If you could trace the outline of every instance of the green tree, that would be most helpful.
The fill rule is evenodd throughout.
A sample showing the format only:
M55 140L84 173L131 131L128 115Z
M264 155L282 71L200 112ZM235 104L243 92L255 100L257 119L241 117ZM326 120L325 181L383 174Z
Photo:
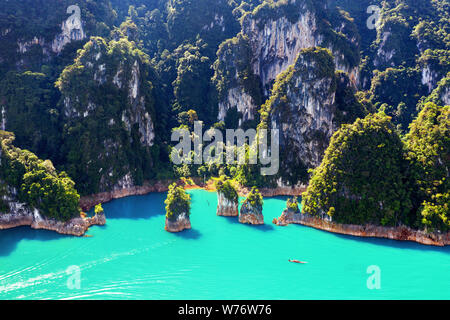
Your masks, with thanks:
M432 103L427 103L416 120L412 123L410 132L406 138L407 147L409 152L409 158L414 169L414 176L418 190L414 200L419 209L419 221L432 230L448 231L450 228L450 185L449 174L450 160L449 156L450 152L450 106L442 107Z
M189 216L190 215L191 201L191 197L182 187L178 187L175 183L171 185L170 184L167 199L165 200L166 210L166 218L172 221L176 220L180 214L185 214Z

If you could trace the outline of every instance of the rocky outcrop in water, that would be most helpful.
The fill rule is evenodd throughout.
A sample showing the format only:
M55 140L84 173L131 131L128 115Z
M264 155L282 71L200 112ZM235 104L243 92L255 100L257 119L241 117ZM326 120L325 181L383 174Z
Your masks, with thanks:
M13 209L13 213L5 214L0 213L0 230L8 229L23 226L29 226L33 229L39 229L53 231L64 235L83 236L91 226L98 225L102 226L106 224L106 219L104 214L97 214L93 217L85 218L80 217L72 219L66 222L58 221L54 219L49 219L41 215L38 210L31 210L24 205L19 203L13 203L11 208Z
M103 212L91 217L84 218L80 216L69 220L70 221L59 221L55 219L48 218L41 214L38 209L33 209L17 200L17 191L13 188L8 187L7 192L0 197L0 204L6 205L6 211L0 213L0 230L4 230L22 226L29 226L33 229L38 229L54 231L60 234L78 236L83 236L91 226L98 225L102 226L106 224L106 218Z
M222 216L234 217L239 215L238 206L239 208L239 198L238 193L235 187L231 181L227 180L225 176L221 176L215 183L215 187L217 191L218 198L217 215Z
M58 81L58 87L61 91L65 126L70 135L78 135L77 139L81 146L71 143L69 153L76 154L80 148L84 149L83 158L72 165L82 172L96 171L83 178L89 182L87 189L83 189L86 184L81 184L81 193L90 194L114 190L128 189L137 185L136 176L143 176L154 163L150 151L156 136L155 122L156 116L155 108L156 102L155 94L156 76L145 55L136 49L135 44L123 38L117 41L113 40L109 42L94 36L80 51L75 63L64 70ZM81 177L79 173L69 172L72 176ZM88 129L79 131L80 126ZM137 160L141 166L134 165ZM109 93L105 97L105 90Z
M274 219L274 223L280 226L287 226L288 224L295 223L295 222L300 220L300 217L301 213L298 206L298 202L296 197L293 198L295 199L288 199L287 203L287 207L283 212L281 216L277 219Z
M347 19L342 19L335 30L331 24L323 23L324 15L324 6L320 3L313 4L303 0L295 0L272 5L266 4L253 13L245 15L243 19L241 33L235 38L223 43L218 52L218 59L215 65L215 78L219 91L219 120L224 120L231 109L236 108L242 114L241 123L254 119L259 107L268 96L276 77L294 63L299 53L304 49L321 45L331 49L334 54L334 58L339 69L351 74L352 83L356 86L359 77L357 65L358 61L348 61L341 51L343 43L352 48L357 53L358 40L356 35L346 35L337 47L332 39L337 39L350 29L344 26L353 23Z
M233 217L237 217L239 214L238 205L239 207L239 202L231 199L228 199L224 193L218 192L218 198L217 215L220 216Z
M183 189L185 188L178 186L175 182L169 186L167 198L165 201L166 217L165 230L169 232L180 232L184 230L191 229L190 215L191 205L191 196Z
M173 220L166 217L166 221L165 230L169 232L176 233L186 230L187 230L191 229L191 224L190 219L188 214L184 213L183 213L177 216L177 218Z

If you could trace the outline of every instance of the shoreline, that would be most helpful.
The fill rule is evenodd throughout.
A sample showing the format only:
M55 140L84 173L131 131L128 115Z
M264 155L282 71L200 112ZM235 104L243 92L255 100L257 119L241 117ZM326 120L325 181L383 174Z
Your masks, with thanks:
M136 186L128 188L114 190L109 192L104 192L87 196L80 197L80 206L83 211L88 211L100 203L104 204L114 200L134 196L143 196L152 193L158 193L167 192L171 183L176 183L181 186L183 185L186 190L199 189L211 192L215 192L216 191L210 180L206 184L202 182L200 178L193 178L195 185L184 185L182 180L172 180L150 181L145 182L142 186ZM265 197L288 196L301 196L306 190L306 186L301 186L297 187L289 187L263 188L259 189L260 193ZM250 192L250 188L240 187L238 191L239 195L244 196Z
M297 221L291 221L279 224L277 225L298 224L324 231L332 233L352 236L364 238L381 238L400 241L410 241L425 245L442 247L450 245L450 231L446 234L430 233L405 227L386 227L371 225L348 225L338 224L314 217L302 214L303 218ZM159 193L168 191L168 187L175 182L180 185L184 185L182 180L165 180L163 181L147 182L140 186L112 191L84 197L80 198L80 205L83 210L87 211L91 209L96 205L100 203L106 203L116 199L119 199L131 196L141 196L153 193ZM292 187L262 188L259 190L264 197L291 196L301 196L306 190L306 186ZM216 192L213 184L209 181L205 184L198 179L194 179L195 185L185 185L185 190L200 189L211 192ZM241 186L238 191L240 196L244 196L250 192L250 189Z
M357 225L339 224L306 214L287 215L283 215L274 223L280 226L286 226L290 224L297 224L332 233L363 238L380 238L399 241L408 241L430 246L444 247L450 244L450 232L444 233L428 233L422 230L415 230L405 226L395 227L386 227L367 224L368 225Z
M0 215L0 230L4 230L27 226L32 229L53 231L59 234L79 237L84 236L91 226L97 225L103 227L106 223L105 215L101 214L86 218L80 217L74 218L66 222L58 221L54 219L50 219L43 217L36 210L33 212L29 211L16 214L6 214Z

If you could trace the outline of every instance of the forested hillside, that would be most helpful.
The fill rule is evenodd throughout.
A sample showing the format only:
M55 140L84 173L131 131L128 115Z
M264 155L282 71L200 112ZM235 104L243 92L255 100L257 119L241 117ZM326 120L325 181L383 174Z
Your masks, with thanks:
M394 225L402 224L448 230L448 106L450 102L450 5L449 0L246 0L80 0L75 3L67 0L0 0L0 129L15 134L15 156L29 152L51 161L53 169L33 174L36 183L49 179L64 186L60 191L72 201L74 194L88 195L138 186L147 181L193 176L210 177L225 175L248 187L311 185L304 202L308 212L333 215L337 221ZM203 121L205 128L234 129L280 129L281 159L280 172L274 176L261 176L259 166L215 163L173 165L169 158L173 145L170 139L174 127L192 128L195 120ZM59 204L49 209L40 207L43 200L21 196L21 200L54 216ZM0 174L0 185L25 190L22 182ZM65 219L79 211L71 202L58 216ZM3 132L3 149L13 148L11 135ZM2 162L2 170L10 170L13 162ZM348 217L347 211L358 212Z

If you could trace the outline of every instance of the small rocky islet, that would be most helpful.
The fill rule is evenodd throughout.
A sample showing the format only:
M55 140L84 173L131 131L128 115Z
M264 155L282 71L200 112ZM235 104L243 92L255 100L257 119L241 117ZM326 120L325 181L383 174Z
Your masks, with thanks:
M215 183L215 187L217 191L218 200L217 213L218 216L235 217L239 216L239 198L238 193L236 189L231 182L232 181L227 180L222 177L218 179Z
M175 233L190 229L191 229L190 215L191 205L191 199L190 195L186 192L184 188L179 186L175 183L171 185L170 184L167 199L165 200L166 208L166 218L165 229L166 231Z
M241 223L255 225L264 225L264 219L262 211L263 207L263 198L261 194L258 189L254 187L251 191L247 196L242 205L239 217L239 222Z

